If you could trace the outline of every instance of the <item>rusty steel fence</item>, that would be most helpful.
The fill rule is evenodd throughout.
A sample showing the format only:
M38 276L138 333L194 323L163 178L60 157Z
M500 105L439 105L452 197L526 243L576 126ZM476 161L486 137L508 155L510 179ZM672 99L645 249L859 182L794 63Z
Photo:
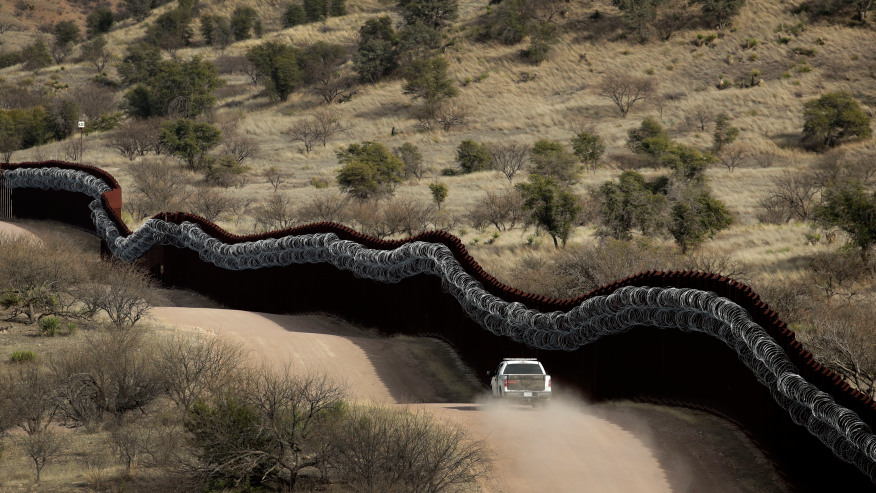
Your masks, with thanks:
M0 170L0 220L10 220L12 217L12 189L7 184L2 170Z

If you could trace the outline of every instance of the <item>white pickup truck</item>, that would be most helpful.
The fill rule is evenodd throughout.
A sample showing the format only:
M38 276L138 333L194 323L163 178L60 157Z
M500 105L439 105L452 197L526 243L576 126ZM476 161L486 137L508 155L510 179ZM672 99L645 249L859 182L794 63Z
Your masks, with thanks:
M498 366L496 370L487 373L491 378L491 389L493 398L519 400L526 403L535 405L540 402L546 402L552 397L551 378L545 371L541 363L535 358L505 358Z

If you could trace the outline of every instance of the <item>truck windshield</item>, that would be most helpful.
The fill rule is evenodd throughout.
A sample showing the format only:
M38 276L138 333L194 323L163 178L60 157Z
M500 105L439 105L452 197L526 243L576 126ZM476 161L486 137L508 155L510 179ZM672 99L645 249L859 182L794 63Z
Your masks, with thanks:
M505 366L504 374L515 374L519 375L524 374L536 374L540 375L543 374L539 364L532 364L522 363L514 364L512 363Z

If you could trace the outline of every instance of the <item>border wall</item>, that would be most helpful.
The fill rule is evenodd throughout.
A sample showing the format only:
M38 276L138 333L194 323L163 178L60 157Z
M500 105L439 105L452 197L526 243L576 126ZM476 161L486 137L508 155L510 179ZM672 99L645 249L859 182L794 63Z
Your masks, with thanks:
M715 413L737 424L765 452L797 491L873 491L871 479L854 466L834 456L830 449L793 420L728 346L709 335L643 326L602 339L574 351L542 351L490 333L473 321L434 276L419 275L394 283L382 283L358 277L327 264L307 264L246 270L226 270L202 260L195 251L168 245L155 245L138 260L166 285L195 290L231 308L281 313L327 312L388 333L437 336L455 348L464 362L483 377L503 356L536 356L547 365L558 388L573 388L592 401L627 399L690 407ZM719 275L688 272L645 272L614 283L574 299L554 299L527 293L502 284L479 266L458 238L444 232L429 232L404 240L383 241L332 223L319 223L260 235L236 236L200 217L181 213L162 213L155 216L172 223L194 222L211 236L229 244L295 235L330 232L373 249L392 249L413 240L445 244L465 270L495 296L546 312L569 310L590 297L609 294L624 286L693 288L713 292L740 305L782 348L803 377L856 414L867 424L876 426L876 402L846 384L838 375L817 362L773 311L747 286ZM13 217L52 220L94 231L89 206L93 199L82 193L17 187L10 207ZM0 172L23 168L54 167L84 171L103 180L111 188L101 196L101 205L125 236L131 233L121 220L122 191L113 177L99 168L60 162L0 164Z

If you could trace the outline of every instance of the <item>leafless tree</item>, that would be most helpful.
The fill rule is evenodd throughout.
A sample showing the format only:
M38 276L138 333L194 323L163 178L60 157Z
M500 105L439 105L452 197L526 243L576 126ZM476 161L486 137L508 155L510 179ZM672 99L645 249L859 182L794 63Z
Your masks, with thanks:
M674 33L686 28L690 24L693 14L693 10L690 3L685 0L671 0L661 5L656 11L656 15L652 20L651 24L658 35L664 41L669 40Z
M262 72L257 69L255 65L249 59L245 59L240 62L241 64L241 69L250 79L253 85L257 86L261 84L262 77Z
M251 158L257 157L260 151L260 147L258 141L252 138L240 135L233 131L227 132L223 132L223 140L222 145L223 153L234 157L239 164L243 164L244 161Z
M34 463L36 472L36 482L39 483L41 476L41 472L47 463L63 454L67 448L69 443L69 438L65 436L49 430L43 430L38 433L26 435L16 438L15 442Z
M199 186L196 193L191 196L188 202L188 209L193 213L205 218L210 221L215 221L224 214L237 210L240 206L240 200L219 189L207 186Z
M141 330L109 330L90 334L71 346L67 351L53 355L50 364L60 382L78 386L80 398L91 399L101 414L98 420L104 415L109 415L118 421L129 411L141 410L162 393L162 376L158 373L154 358L154 345ZM72 402L61 402L61 409L71 420L76 418L71 411Z
M280 171L276 166L272 166L263 171L262 176L269 181L268 182L272 187L275 194L278 190L279 186L287 181L287 176Z
M501 193L488 192L484 198L478 202L477 206L470 211L468 218L472 226L476 228L482 228L492 224L498 231L507 231L523 224L527 218L523 208L523 199L518 190L511 188Z
M55 380L45 371L41 364L29 363L15 366L3 375L5 394L0 398L7 420L0 425L0 431L4 431L8 427L17 426L28 435L38 434L46 430L51 424L56 416L57 406L54 397Z
M687 126L699 128L701 131L705 131L707 127L714 119L713 111L704 106L698 106L685 115L685 123Z
M189 179L187 175L180 171L178 167L171 163L161 159L146 159L130 170L133 178L131 203L132 211L135 216L141 218L150 216L158 212L174 212L184 210L188 199Z
M327 457L332 468L342 481L360 491L370 492L385 491L445 491L474 486L490 469L490 461L484 442L472 440L461 427L440 423L426 412L362 404L352 406L332 430L328 438L329 450Z
M71 162L82 163L83 156L88 147L84 140L77 138L71 138L66 141L63 148L64 152L64 160Z
M308 204L304 206L300 212L303 221L310 222L333 222L342 223L346 221L348 217L347 211L350 201L349 195L338 191L333 192L315 197Z
M110 439L118 455L119 462L125 466L126 473L130 473L132 467L138 456L145 452L148 443L146 443L148 432L142 425L135 421L128 423L121 421L114 424L110 431Z
M240 379L217 399L194 406L187 420L187 427L192 433L192 444L198 452L199 463L196 471L206 478L222 478L236 485L256 473L261 481L278 483L282 491L292 491L304 468L322 466L324 441L317 439L317 431L333 419L345 394L344 390L325 378L309 375L301 377L292 376L289 368L280 374L270 369L262 368ZM246 414L248 421L229 427L227 421L241 412Z
M85 84L75 87L72 91L73 99L78 105L82 113L89 119L93 120L98 118L103 115L117 111L118 107L118 96L116 92L111 89L91 84Z
M728 170L730 172L734 171L740 164L742 164L749 154L747 146L737 142L724 147L719 153L719 158L721 162Z
M0 135L0 159L6 164L10 163L12 154L21 148L21 138L16 132L2 132Z
M107 147L114 149L123 156L131 160L137 157L146 155L149 151L154 149L154 143L150 138L151 124L147 122L138 120L133 120L114 132L107 143Z
M291 227L299 222L298 213L289 197L285 193L275 192L265 198L253 207L253 212L256 228L261 231L269 231L285 229Z
M854 289L854 284L865 275L867 270L860 257L847 250L842 250L835 252L831 251L814 253L809 260L811 283L824 293L826 300L839 296L847 300L853 299L859 292Z
M104 313L116 328L132 327L151 310L155 299L154 282L147 272L135 264L123 262L115 259L110 259L90 266L91 283L78 289L77 296L90 313Z
M292 142L301 142L305 145L305 150L308 154L314 145L322 139L319 127L314 119L305 117L296 120L286 132Z
M8 17L0 18L0 35L7 33L5 32L17 31L21 29L20 25L15 19Z
M445 132L457 127L464 127L469 124L472 112L470 107L458 101L449 101L441 104L437 109L435 113L435 119Z
M81 251L75 250L58 238L50 238L39 240L25 236L8 236L0 235L0 250L3 254L0 258L0 294L4 295L0 301L0 306L10 310L12 318L23 314L29 323L35 323L38 319L50 315L55 315L73 317L79 315L73 306L78 302L71 294L71 290L85 279L82 255Z
M339 134L345 133L350 129L350 125L342 120L338 112L330 109L322 109L315 112L313 116L314 125L317 130L318 141L319 139L325 148L327 141Z
M217 334L210 333L186 334L176 333L158 343L155 362L159 373L162 377L162 383L164 391L183 413L187 413L196 399L206 399L223 389L228 382L243 367L245 352L241 345L224 339Z
M597 94L603 97L610 99L618 108L623 118L625 118L633 105L637 102L651 97L654 93L656 89L656 83L651 77L641 77L618 71L612 71L606 73L597 88Z
M797 218L801 220L808 220L812 214L813 200L819 190L817 184L809 177L799 173L784 171L781 176L774 179L774 187L770 194L769 198L785 206L788 210L793 218Z
M102 72L108 63L112 61L114 57L112 53L108 48L108 42L103 35L100 35L83 43L80 49L81 55L81 59L92 64L98 72Z
M529 162L530 147L516 142L498 143L489 145L493 161L493 168L504 174L510 183L515 175L526 167Z
M415 200L408 198L392 198L384 204L382 214L384 221L387 225L387 229L411 236L429 229L430 219L434 215L436 207L432 204L423 204Z
M839 374L857 389L870 397L876 397L876 333L873 329L872 321L876 314L870 305L855 304L843 307L834 307L830 310L821 311L815 322L815 329L800 334L802 341L806 347L812 350L818 360Z

